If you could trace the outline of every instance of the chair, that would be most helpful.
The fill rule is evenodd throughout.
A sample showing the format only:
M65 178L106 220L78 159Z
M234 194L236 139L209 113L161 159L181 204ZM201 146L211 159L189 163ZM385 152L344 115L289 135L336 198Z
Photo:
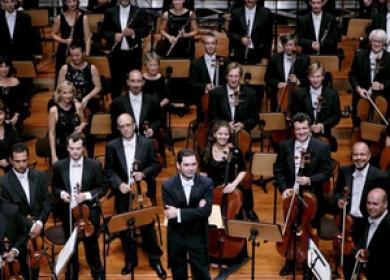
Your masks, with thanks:
M216 54L219 56L228 57L229 55L229 40L227 36L223 33L217 33L216 35L217 41L218 39ZM198 36L200 37L195 41L195 58L200 57L205 54L204 53L204 47L203 40L202 36Z
M105 137L111 134L112 134L111 125L111 118L110 114L102 113L104 114L95 114L92 116L90 134L94 147L94 151L95 149L95 143L97 138ZM101 162L104 157L105 156L99 155L98 155L94 157Z
M285 113L281 112L267 112L263 113L259 113L259 120L260 120L258 128L260 135L259 134L260 146L262 152L264 149L264 140L267 139L272 143L268 147L268 152L271 145L276 144L272 138L270 133L275 132L282 132L289 133L286 129L286 118Z
M360 125L361 134L361 138L364 140L368 141L379 142L382 134L386 129L386 127L384 125L367 122L362 121Z
M98 24L103 22L104 16L104 14L88 14L88 19L91 33L99 33Z
M277 154L275 153L266 153L258 152L253 154L251 164L251 168L250 168L253 178L260 178L251 182L262 187L265 192L267 192L266 184L274 179L273 166L276 160ZM273 219L273 223L276 223L276 216L277 194L277 190L274 185L274 198Z
M348 38L346 39L359 39L362 37L366 36L366 31L367 27L371 25L371 19L355 18L350 18L348 25L346 37Z
M36 78L37 76L37 72L35 66L33 62L28 60L21 60L19 61L15 60L14 62L13 60L13 65L16 70L16 77L21 78Z
M327 72L331 72L332 73L337 72L339 71L340 61L338 56L336 55L311 55L310 58L310 63L318 62L322 64Z
M243 75L241 79L241 83L245 83L243 84L258 86L265 85L264 77L267 65L242 65L243 69Z

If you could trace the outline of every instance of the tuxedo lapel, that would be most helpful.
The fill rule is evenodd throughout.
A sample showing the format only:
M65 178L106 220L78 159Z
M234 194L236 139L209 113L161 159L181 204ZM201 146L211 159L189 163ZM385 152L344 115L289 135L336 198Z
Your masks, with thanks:
M37 195L37 187L38 189L37 180L37 175L30 171L28 173L28 177L30 192L30 204L31 206L34 205L35 199Z
M308 111L310 118L314 121L313 109L312 100L310 92L310 87L308 87L305 95L304 100L305 105L308 109Z
M114 16L113 20L114 22L117 26L117 30L122 30L120 20L120 8L118 5L114 11L114 15L112 16Z
M287 160L288 165L293 174L295 174L295 157L294 159L295 153L295 140L291 140L289 144L289 146L286 160Z
M202 73L203 76L205 81L207 81L207 83L211 83L210 77L207 66L205 61L205 57L203 56L201 60L199 61L200 73Z
M227 95L228 94L227 91L226 85L225 85L221 88L223 88L222 95L222 105L223 103L225 107L226 108L222 110L226 112L227 112L229 119L229 120L233 120L231 113L229 101L229 99Z
M120 162L121 167L122 167L125 172L125 174L129 174L127 172L127 168L128 168L126 164L125 153L123 144L122 139L123 138L118 138L118 140L116 144L117 148L118 149L115 149L118 158ZM139 143L135 144L138 146Z
M322 17L320 25L319 38L318 37L319 41L320 41L326 29L328 29L328 27L330 20L325 14L326 13L322 13Z
M122 103L124 107L123 113L124 112L129 112L129 114L133 116L134 117L135 117L134 113L130 100L129 94L127 94L123 97L125 97L124 102Z
M28 201L26 195L20 182L17 178L13 170L10 170L9 173L9 177L10 185L15 187L14 188L14 189L21 199L27 204L28 204Z
M175 182L173 185L177 189L175 190L177 197L178 201L180 202L180 205L188 205L187 203L185 194L180 177L178 174L175 178ZM192 186L191 193L192 195L192 190L193 188ZM190 194L190 198L191 200L191 196Z
M0 211L0 241L1 239L2 241L5 236L7 225L7 220L4 215ZM0 247L2 247L1 245Z
M136 144L134 156L134 160L138 160L138 161L142 162L142 158L143 158L142 154L143 148L143 144L140 136L136 135L138 136L134 136L137 137L136 140Z
M65 185L66 189L66 190L69 194L71 193L70 176L70 160L68 157L64 162L64 167L63 165L64 171L63 173L62 171L63 181Z
M140 125L139 131L141 130L143 125L144 125L146 115L147 115L148 110L150 103L150 99L147 98L145 94L146 93L143 93L142 98L141 110L140 115L140 121L139 127ZM150 126L150 123L149 124Z
M81 187L81 191L85 191L87 186L87 183L89 178L90 170L88 162L86 158L84 156L83 163L82 172Z
M247 20L244 6L242 9L241 7L241 12L239 13L239 17L241 21L241 23L246 34L246 32L248 27L247 26Z
M285 73L283 57L283 52L279 54L278 53L277 60L277 65L278 73L281 73L282 75L283 81L285 81Z

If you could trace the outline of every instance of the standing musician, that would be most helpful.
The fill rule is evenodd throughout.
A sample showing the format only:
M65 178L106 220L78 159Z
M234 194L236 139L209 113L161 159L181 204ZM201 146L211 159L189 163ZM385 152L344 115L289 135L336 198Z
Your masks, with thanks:
M190 149L185 149L178 152L176 164L179 174L170 178L162 183L162 197L165 209L164 213L168 221L167 231L168 265L172 269L173 280L188 279L187 264L188 254L193 279L210 280L208 265L208 218L211 212L213 196L212 190L213 186L212 180L206 177L196 174L197 162L195 152Z
M110 111L112 120L111 125L113 135L118 136L116 121L119 115L126 113L130 114L135 121L137 133L147 137L151 137L156 138L158 134L160 126L160 105L157 99L150 94L143 93L144 82L142 73L138 70L132 70L127 77L127 84L129 89L128 94L117 97L112 102ZM146 130L143 129L145 122L149 122L149 128Z
M297 53L296 38L294 34L280 35L280 40L282 44L283 50L282 52L272 56L267 66L267 69L265 75L265 80L267 87L267 91L270 96L271 106L271 111L276 111L279 101L277 98L278 91L285 89L290 84L303 87L307 85L307 71L310 61L308 55Z
M388 274L388 253L390 250L390 239L388 238L390 234L390 216L388 212L388 196L385 190L380 188L375 188L368 193L366 206L369 217L365 222L365 230L360 232L360 240L356 257L357 262L361 264L363 272L364 272L367 280L385 279Z
M308 73L309 86L300 88L292 95L291 106L291 111L292 115L302 112L306 113L315 122L310 126L312 135L324 136L329 143L333 152L337 150L337 139L331 135L331 129L337 125L340 119L340 104L338 92L324 84L325 70L324 66L317 62L315 62L309 66L307 73Z
M212 90L210 94L209 107L209 122L211 127L217 120L224 120L228 121L232 130L238 133L241 129L245 129L249 133L258 124L258 107L256 103L256 91L246 86L240 86L240 79L243 74L242 66L236 62L232 62L226 67L225 71L226 85L223 85Z
M277 157L274 167L275 185L282 194L282 199L284 200L292 196L294 192L293 187L295 183L299 184L300 188L314 193L317 198L317 211L315 220L313 222L313 227L318 227L319 221L323 207L322 208L323 192L321 184L328 180L331 174L331 166L330 149L327 144L311 136L310 130L311 120L309 116L304 113L299 113L292 117L293 127L295 138L282 142ZM310 161L307 167L305 176L297 177L302 152L307 152L310 156ZM285 265L280 272L281 277L287 275L294 269L294 264L292 260L286 259ZM311 274L309 268L305 264L304 274L307 279L311 279Z
M352 113L354 125L355 126L359 125L359 120L357 116L357 105L360 98L367 99L368 95L372 96L373 93L384 96L388 102L390 99L388 93L390 86L390 54L384 50L388 37L384 31L379 29L371 31L369 36L369 40L371 48L369 49L358 49L355 54L349 75L349 79L353 92L353 100L352 105L353 109ZM384 115L388 114L384 111Z
M112 76L112 90L113 98L121 95L123 86L125 85L126 75L130 70L137 69L141 70L142 64L142 56L143 38L149 34L149 27L147 21L147 17L144 11L135 6L131 5L131 0L118 0L119 5L107 10L104 16L103 25L103 35L108 42L108 46L111 48L110 65Z
M230 48L234 54L233 57L235 61L247 64L267 64L271 52L271 48L273 37L273 29L272 31L273 22L272 15L269 9L257 4L257 0L245 0L245 6L237 9L232 12L231 20L229 27Z
M323 7L325 3L325 0L310 0L311 12L299 17L296 30L297 32L298 43L302 48L302 53L309 54L319 54L323 55L326 54L337 55L337 50L338 36L336 19L333 15L323 12Z
M217 47L217 38L212 35L207 35L203 37L204 51L204 55L192 61L190 67L190 78L189 83L192 89L195 103L197 108L197 122L199 123L203 121L205 116L201 109L202 109L201 104L202 96L207 95L216 87L225 83L225 68L228 64L228 59L216 55Z
M115 198L115 207L117 214L130 211L129 206L129 201L134 181L146 180L148 187L147 195L155 205L156 189L156 184L155 179L160 169L160 165L158 161L150 139L134 134L135 124L133 117L127 113L122 113L117 119L117 128L122 135L108 143L106 147L106 153L105 174L109 185L114 192ZM149 264L155 270L158 277L165 279L167 274L161 264L160 259L162 252L157 242L156 235L153 223L140 227L144 249L149 257ZM125 254L125 265L122 270L123 275L131 273L138 264L136 244L134 240L129 239L128 232L121 232L121 239ZM139 161L139 171L133 171L133 165L135 160Z
M172 8L163 13L161 19L160 33L162 38L158 43L156 47L156 51L161 57L182 58L194 58L195 45L194 38L198 32L198 27L195 12L184 7L185 0L172 0Z
M353 165L345 166L341 167L338 177L335 191L334 202L336 209L342 209L346 203L347 209L347 214L352 217L352 237L355 245L358 244L358 240L364 229L364 224L368 216L366 205L368 192L376 187L380 187L387 188L389 184L389 177L386 173L371 165L369 162L371 155L368 145L363 142L358 142L353 145L352 152L352 161ZM355 254L344 256L344 263L343 270L345 279L350 279L355 261ZM348 188L348 196L345 198L344 191L345 186Z
M17 205L19 209L19 213L24 217L24 224L29 233L29 237L34 238L42 235L44 227L51 209L50 195L48 191L48 184L47 179L44 173L33 169L28 169L29 159L29 151L27 147L24 143L16 143L11 147L9 161L12 166L12 170L9 170L4 176L0 178L0 192L3 199L8 202ZM29 268L25 266L26 262L22 262L22 268L25 279L38 279L39 275L39 269L32 269L30 274Z
M94 280L100 280L104 279L104 269L101 263L98 242L100 223L100 215L101 211L99 202L99 198L105 194L106 190L103 172L98 162L83 155L85 148L85 139L83 134L75 132L68 136L67 140L67 146L69 158L60 160L53 165L53 192L55 196L61 200L60 208L60 214L66 238L69 238L72 231L77 220L75 215L83 205L87 206L89 214L86 218L93 228L84 231L81 237L84 245L87 263L89 264L91 271ZM66 273L66 279L78 279L79 266L78 257L78 250L76 246L75 252L72 257L71 264L72 269L68 269ZM69 214L72 210L73 214Z
M373 14L371 18L372 20L371 25L368 30L382 29L382 30L386 32L386 34L389 34L390 30L390 11L389 13L390 7L390 0L385 0L383 4L384 5L384 9L379 9L379 12ZM389 53L390 49L387 40L386 45L387 45L386 49Z
M201 159L201 170L206 173L204 174L213 180L214 189L216 187L223 186L223 193L231 193L237 189L243 191L244 195L243 201L239 201L247 212L252 211L251 204L245 201L249 200L253 197L245 195L247 192L243 189L241 184L247 173L243 155L240 149L232 143L232 139L230 131L230 127L228 122L219 120L214 125L212 129L212 139L207 145ZM212 264L229 265L241 263L247 258L246 243L234 258L225 259L210 257L210 261ZM240 209L236 216L231 218L242 218L242 209ZM226 168L228 168L228 174L226 174ZM215 246L215 244L210 244L210 246ZM228 183L225 185L226 179ZM229 206L229 201L226 202Z

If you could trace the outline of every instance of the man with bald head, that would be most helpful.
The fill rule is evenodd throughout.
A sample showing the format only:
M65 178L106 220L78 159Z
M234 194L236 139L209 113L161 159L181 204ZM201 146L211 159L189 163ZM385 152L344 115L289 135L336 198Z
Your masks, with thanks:
M133 117L127 113L121 113L117 119L117 126L120 136L109 142L106 147L105 160L105 174L108 185L110 186L115 196L115 208L117 213L121 213L130 211L129 206L130 192L134 182L143 180L147 182L148 190L147 195L155 205L156 185L155 178L158 174L160 170L160 165L150 139L134 134L135 124ZM143 243L143 247L149 258L149 264L156 272L160 278L166 278L166 273L161 264L160 259L162 252L157 242L155 231L154 231L153 223L140 227ZM123 275L131 273L138 263L137 252L135 241L130 239L127 231L121 233L121 239L125 254L125 265L122 270ZM134 172L133 167L135 161L138 161L138 170Z
M360 238L358 243L356 243L358 250L356 254L356 259L364 264L363 269L368 280L387 279L389 262L388 259L388 255L390 251L390 216L388 213L388 196L385 190L381 188L373 188L368 194L366 206L368 214L364 230L360 232Z
M135 121L136 129L136 133L143 136L156 138L158 130L160 126L160 108L159 101L151 94L147 94L142 91L144 84L142 73L138 70L133 70L128 73L126 82L129 89L127 94L115 98L112 103L111 107L112 127L112 132L114 136L120 136L116 128L116 121L119 115L123 113L127 113L131 115ZM143 127L148 124L149 128L147 129Z
M342 167L339 173L335 192L334 203L339 212L346 205L347 214L349 214L353 219L353 223L352 236L354 241L357 242L364 228L364 224L368 216L366 205L368 192L375 187L379 187L388 188L389 184L389 178L386 173L371 165L369 162L371 155L368 145L363 142L356 142L352 148L352 165ZM350 255L344 257L344 267L343 267L345 279L350 279L354 263L354 255ZM347 193L346 198L345 197L344 193Z

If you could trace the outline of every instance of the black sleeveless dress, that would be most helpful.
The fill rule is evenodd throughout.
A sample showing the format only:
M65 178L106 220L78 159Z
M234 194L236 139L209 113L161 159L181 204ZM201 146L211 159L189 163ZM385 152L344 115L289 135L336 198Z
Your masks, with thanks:
M67 66L67 71L65 74L65 79L68 81L72 82L76 89L76 93L75 98L79 101L81 102L82 98L84 98L94 87L92 79L91 64L87 63L85 67L81 69L77 69L72 66L72 64L68 63Z
M151 95L158 100L159 104L163 99L168 98L169 100L169 95L166 89L164 76L159 76L161 77L155 80L151 80L144 77L144 84L143 91L145 94L149 94ZM166 124L167 105L159 109L161 114L160 122L160 126L164 128L165 128Z

